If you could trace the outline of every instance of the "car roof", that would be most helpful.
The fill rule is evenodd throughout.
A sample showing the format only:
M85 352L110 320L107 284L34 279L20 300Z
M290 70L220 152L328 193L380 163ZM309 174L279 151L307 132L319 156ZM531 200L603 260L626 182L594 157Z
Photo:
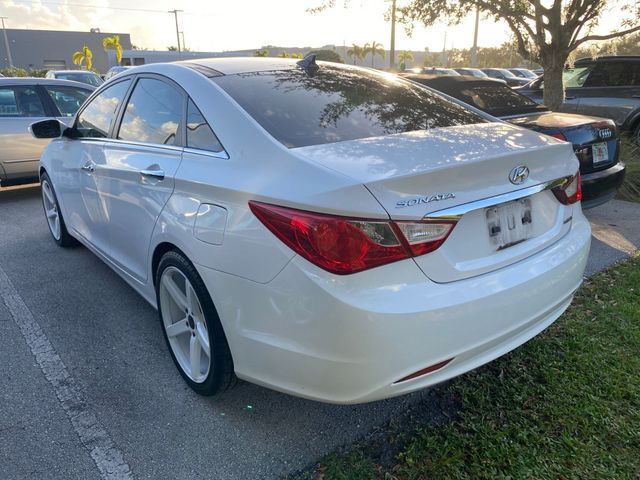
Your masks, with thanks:
M605 55L603 56L598 56L597 58L587 57L583 57L575 61L574 63L596 62L605 61L614 61L618 60L625 61L640 61L640 55Z
M176 63L185 65L200 71L203 73L207 70L211 71L209 76L215 76L215 72L219 75L231 75L240 73L265 71L286 70L296 68L298 59L291 59L267 57L217 57L213 58L197 59L175 62ZM319 62L320 65L327 62Z
M89 74L98 75L94 72L85 70L50 70L46 73L51 73L55 74L62 73L85 74Z
M17 85L46 85L69 86L90 90L94 90L96 88L91 85L79 82L67 80L35 77L2 77L0 80L0 86Z
M414 80L421 80L425 81L427 85L439 90L448 90L464 88L466 86L502 86L506 87L505 83L499 80L488 78L483 78L465 75L455 76L432 75L407 73L400 76Z

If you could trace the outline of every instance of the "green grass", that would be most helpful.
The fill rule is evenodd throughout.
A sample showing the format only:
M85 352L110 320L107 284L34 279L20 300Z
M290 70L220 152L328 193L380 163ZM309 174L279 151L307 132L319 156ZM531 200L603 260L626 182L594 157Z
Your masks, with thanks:
M569 310L545 332L507 356L436 388L438 397L451 400L459 407L452 420L439 425L425 425L410 432L390 464L379 465L365 442L347 449L347 453L331 455L322 460L312 477L325 480L396 479L640 479L640 258L635 257L594 276L581 288Z
M621 143L621 160L626 163L626 171L625 180L618 192L618 198L624 200L636 202L640 202L640 147L627 136L623 136Z

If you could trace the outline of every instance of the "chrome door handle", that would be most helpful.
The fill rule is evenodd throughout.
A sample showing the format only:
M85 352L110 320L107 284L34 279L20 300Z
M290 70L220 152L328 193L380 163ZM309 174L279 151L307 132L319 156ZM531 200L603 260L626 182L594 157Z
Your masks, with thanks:
M95 169L94 164L90 162L86 163L80 168L83 170L89 173L93 173Z
M141 170L140 173L142 177L152 177L157 179L162 180L165 178L165 172L162 170L148 170L144 169L146 170Z

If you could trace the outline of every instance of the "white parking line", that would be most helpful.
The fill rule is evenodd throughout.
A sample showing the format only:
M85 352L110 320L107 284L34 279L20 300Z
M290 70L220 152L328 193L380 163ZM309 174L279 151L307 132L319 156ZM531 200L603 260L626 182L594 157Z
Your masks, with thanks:
M20 330L35 359L46 379L52 386L61 405L82 443L90 453L103 479L108 480L128 480L133 478L131 471L122 454L115 446L107 431L101 426L96 416L82 396L76 383L29 309L12 284L5 272L0 265L0 296Z

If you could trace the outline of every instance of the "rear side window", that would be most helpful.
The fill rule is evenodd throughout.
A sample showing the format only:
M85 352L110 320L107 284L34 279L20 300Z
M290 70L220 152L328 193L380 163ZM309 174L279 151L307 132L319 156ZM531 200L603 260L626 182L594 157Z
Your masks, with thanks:
M116 111L119 105L122 101L129 87L130 79L110 86L94 97L79 115L76 124L76 129L79 135L83 137L100 138L106 137L114 120Z
M596 64L583 85L586 87L613 87L637 85L639 79L635 78L637 70L631 62L602 62Z
M218 139L195 104L189 99L187 113L187 146L193 148L211 151L212 152L222 152L223 148Z
M436 93L396 77L354 69L324 65L314 74L309 74L301 69L247 73L211 78L232 97L268 132L287 147L300 147L435 128L486 122L483 118L463 107L444 98Z
M47 92L63 117L70 117L74 115L91 93L89 90L74 88L76 87L56 86L44 86Z
M118 134L118 138L123 140L157 144L171 145L175 144L182 116L183 102L183 94L173 87L160 80L149 78L142 78L136 84L127 105Z
M43 105L37 92L34 87L24 86L16 86L12 87L0 87L0 117L44 117L45 113Z

